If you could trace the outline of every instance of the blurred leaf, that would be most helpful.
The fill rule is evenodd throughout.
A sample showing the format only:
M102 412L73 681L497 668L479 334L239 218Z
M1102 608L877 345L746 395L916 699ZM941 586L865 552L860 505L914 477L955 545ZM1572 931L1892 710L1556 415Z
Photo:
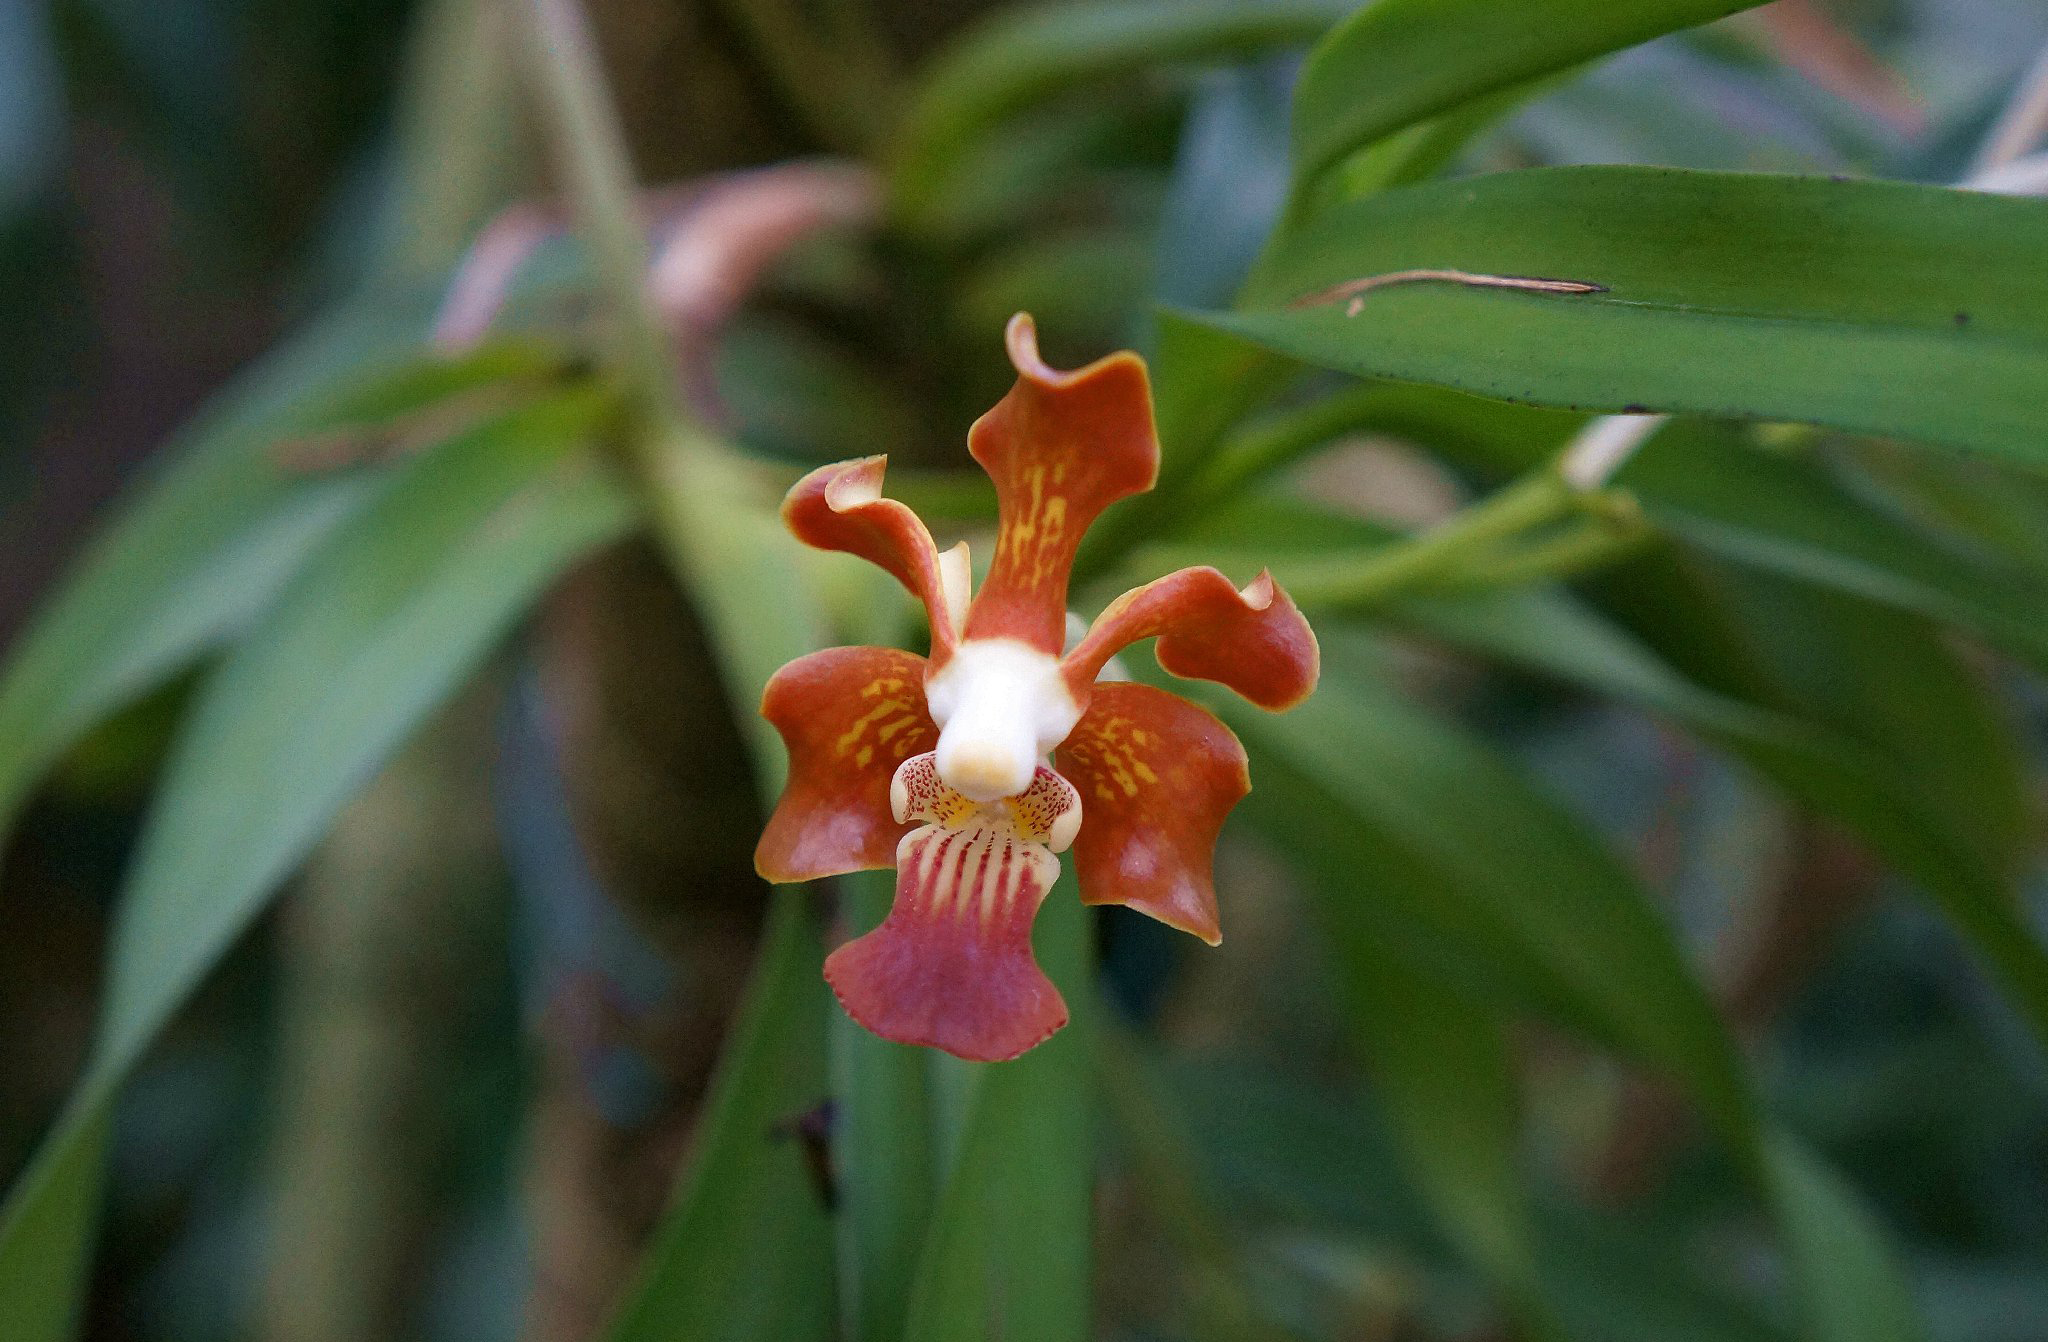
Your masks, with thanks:
M467 393L531 393L565 381L576 363L567 350L548 340L523 334L498 337L455 354L429 348L397 363L360 370L337 385L304 401L297 431L310 434L393 427Z
M2032 841L2026 769L2006 706L1994 700L1982 672L1965 665L1938 628L1924 618L1806 584L1702 564L1695 571L1708 591L1717 591L1759 679L1741 687L1748 696L1801 719L1823 725L1872 752L1878 768L1918 804L1943 836L1967 850L1973 867L2008 885L2015 880Z
M1058 986L1074 1019L1053 1038L1010 1063L968 1065L973 1080L958 1148L915 1276L905 1342L1068 1342L1088 1335L1091 1315L1090 1267L1095 1109L1089 1014L1095 1003L1089 936L1091 924L1068 873L1054 886L1037 921L1035 942L1041 965Z
M1158 3L1154 0L1109 0L1103 3L1045 5L1000 13L939 55L899 136L893 186L897 200L915 214L931 210L954 176L967 169L977 137L1006 115L1071 86L1143 70L1168 62L1224 57L1312 40L1355 6L1348 0L1278 0L1270 4L1245 0L1200 0L1194 3Z
M1295 94L1294 152L1298 190L1353 153L1397 131L1491 93L1679 29L1707 22L1752 6L1760 0L1522 0L1510 6L1487 0L1383 0L1364 7L1327 35L1311 53Z
M1242 1251L1223 1215L1177 1104L1151 1060L1105 1002L1096 1040L1098 1077L1108 1118L1115 1125L1119 1151L1131 1168L1131 1183L1159 1233L1174 1245L1183 1260L1182 1286L1191 1336L1201 1342L1274 1342L1289 1335L1262 1314L1246 1282Z
M1028 236L997 252L959 281L958 320L969 330L999 330L1013 312L1029 311L1050 330L1116 332L1128 313L1143 307L1151 255L1144 241L1118 229L1079 229Z
M126 882L111 957L107 1003L92 1060L61 1123L49 1136L0 1216L0 1261L15 1259L25 1238L86 1223L53 1204L90 1191L90 1181L72 1176L123 1079L183 1001L319 837L328 820L412 728L458 685L548 582L574 559L628 527L632 511L612 481L576 455L613 404L607 393L583 389L499 418L405 464L373 501L320 544L263 618L208 682L181 733ZM42 1250L61 1262L72 1250L52 1242ZM0 1316L12 1317L15 1302L0 1298ZM50 1278L39 1289L62 1290L65 1284Z
M376 491L377 476L361 470L317 472L289 464L279 446L294 436L385 422L454 394L534 370L536 356L528 347L490 346L458 359L394 359L413 339L414 323L380 311L374 316L352 311L315 327L237 383L168 450L174 458L134 494L21 636L0 685L0 830L5 826L43 772L89 729L249 622L316 547Z
M1151 300L1180 307L1228 303L1256 258L1284 202L1287 186L1287 119L1293 76L1290 62L1270 60L1255 66L1230 69L1203 76L1185 120L1151 258Z
M691 1337L790 1339L831 1336L839 1310L834 1298L832 1220L801 1158L794 1124L827 1100L827 1018L832 1009L822 978L823 949L805 907L804 887L779 888L740 1024L730 1038L692 1156L680 1174L675 1198L607 1335L612 1342ZM770 806L780 793L786 765L780 737L754 710L767 680L784 663L817 647L825 624L799 561L802 553L771 506L770 476L714 441L675 435L662 446L649 501L668 561L710 631L728 698L750 750L757 793Z
M1366 903L1334 897L1318 900L1318 912L1333 946L1351 1026L1412 1177L1452 1241L1497 1284L1532 1337L1564 1337L1538 1274L1528 1184L1519 1156L1520 1122L1513 1059L1498 1011L1400 954L1394 942L1376 933Z
M1804 804L1851 827L1881 855L1932 893L1999 973L2040 1036L2048 1039L2048 956L2024 926L2011 886L2025 843L2025 775L2006 724L1992 709L1983 687L1922 620L1793 582L1719 572L1713 565L1669 558L1637 561L1613 572L1603 586L1626 597L1626 611L1682 673L1561 594L1523 590L1403 598L1378 613L1464 646L1533 666L1668 715L1736 753ZM1714 498L1728 524L1770 534L1743 546L1743 557L1807 577L1815 569L1844 589L1920 590L1915 603L1969 611L1975 625L2023 640L2017 579L1978 565L2000 580L1969 581L1970 561L1829 493L1795 464L1763 460L1755 473L1759 491L1785 480L1777 496L1727 503L1709 486L1673 481L1697 460L1736 493L1747 475L1737 461L1686 452L1707 428L1675 428L1668 458L1652 455L1641 489L1653 515L1672 497ZM1383 544L1388 529L1285 502L1246 500L1211 513L1194 531L1235 548L1258 536L1282 583L1344 551ZM1547 457L1554 427L1522 410L1466 414L1450 439L1427 424L1434 393L1408 391L1423 402L1422 435L1496 471ZM1338 409L1366 423L1384 415L1373 387ZM1148 553L1148 564L1177 560L1197 546L1180 542Z
M1251 1066L1205 1056L1175 1064L1165 1100L1183 1118L1231 1200L1237 1223L1300 1225L1308 1234L1372 1242L1382 1253L1380 1272L1399 1278L1443 1276L1448 1272L1399 1172L1373 1106L1361 1104L1345 1084L1327 1088L1278 1071L1271 1062ZM1562 1199L1539 1197L1536 1214L1543 1273L1575 1339L1592 1342L1784 1342L1784 1332L1765 1323L1753 1301L1737 1299L1718 1277L1712 1255L1702 1253L1695 1222L1642 1215L1611 1216Z
M1268 829L1296 835L1286 848L1314 873L1328 916L1346 916L1342 903L1369 889L1376 914L1426 931L1427 940L1490 958L1486 971L1518 1001L1541 1000L1583 1032L1689 1082L1687 1087L1720 1131L1741 1134L1749 1124L1751 1096L1733 1047L1667 927L1632 876L1605 846L1476 742L1359 675L1337 673L1303 706L1277 717L1229 707L1224 714L1259 752L1259 785L1245 805ZM1313 784L1322 802L1258 803L1275 765Z
M823 950L801 886L777 889L745 1004L731 1032L699 1124L674 1207L654 1235L638 1280L606 1334L608 1342L663 1342L683 1338L793 1342L834 1337L834 1305L830 1269L832 1228L821 1187L807 1164L796 1122L825 1098L825 1014L832 1009L822 976Z
M1677 1080L1773 1204L1814 1334L1826 1338L1916 1337L1913 1316L1889 1308L1904 1288L1852 1301L1847 1297L1892 1271L1878 1234L1846 1196L1832 1211L1850 1226L1819 1227L1788 1199L1799 1195L1773 1173L1771 1137L1739 1057L1666 926L1635 881L1606 847L1477 744L1361 676L1339 670L1300 708L1277 718L1229 707L1225 713L1257 751L1259 778L1245 810L1302 869L1323 918L1358 931L1333 938L1340 955L1383 939L1415 956L1445 988L1536 1009Z
M902 389L879 377L852 354L796 321L763 313L744 317L725 327L717 346L715 384L722 417L732 423L734 436L752 452L804 461L838 460L872 451L875 444L913 441L917 432L915 407Z
M1981 459L1936 457L1887 444L1862 444L1859 459L1861 483L1907 515L1962 533L2023 568L2039 582L2048 582L2048 475Z
M815 557L787 532L774 505L780 494L773 473L710 440L679 440L669 443L649 501L670 566L706 622L721 667L727 695L752 756L757 793L768 806L780 795L786 764L781 738L756 710L767 682L782 665L821 646L826 624L810 586L806 567Z
M1522 586L1472 591L1414 592L1362 611L1315 613L1320 622L1342 616L1381 621L1440 643L1529 668L1653 711L1716 739L1751 740L1784 749L1825 749L1822 736L1791 718L1702 687L1667 665L1648 647L1559 586ZM1392 545L1403 533L1392 527L1269 494L1251 494L1209 511L1175 541L1147 546L1134 559L1131 578L1205 561L1245 580L1266 566L1286 588L1330 565Z
M1095 578L1146 538L1172 527L1183 511L1183 497L1233 425L1261 401L1297 376L1298 366L1250 342L1165 310L1158 314L1157 346L1151 364L1156 424L1162 455L1156 490L1123 502L1088 530L1073 571L1077 582Z
M903 1332L919 1251L931 1219L937 1168L927 1082L928 1051L878 1038L838 1011L831 1012L834 1112L834 1155L838 1178L838 1250L844 1332L850 1342L894 1342ZM892 873L864 871L840 880L842 916L847 926L864 928L880 924L894 897Z
M1624 1342L1785 1342L1790 1335L1772 1311L1769 1320L1753 1301L1740 1299L1700 1246L1698 1222L1688 1217L1647 1214L1639 1207L1618 1215L1601 1213L1555 1196L1542 1201L1537 1212L1543 1272L1574 1339Z
M61 1342L75 1334L90 1266L90 1252L99 1209L109 1108L102 1102L74 1117L70 1109L57 1122L62 1139L55 1152L38 1160L10 1193L0 1218L0 1308L7 1310L10 1342Z
M1848 825L1879 854L1932 895L1996 971L2038 1038L2048 1038L2048 957L2024 924L2013 887L2026 802L2013 744L1978 679L1960 665L1926 621L1853 599L1776 579L1725 572L1706 559L1651 553L1605 575L1598 588L1609 607L1675 667L1703 684L1821 726L1833 740L1827 752L1779 750L1764 743L1735 743L1748 761L1803 803Z
M1551 90L1557 79L1537 79L1501 89L1482 97L1459 103L1453 110L1374 142L1341 164L1334 176L1339 197L1357 197L1426 180L1452 163L1473 140L1502 121L1525 103Z
M59 72L44 8L16 0L0 0L0 226L9 223L43 190L56 165L56 146L62 142L63 81Z
M1275 356L1256 344L1172 311L1159 313L1158 338L1152 366L1157 427L1162 449L1161 491L1174 487L1197 471L1233 424L1299 373L1298 364Z
M2048 248L2048 216L2036 202L1896 183L1592 166L1507 172L1384 193L1322 213L1272 255L1255 285L1255 309L1190 317L1309 362L1364 376L1431 383L1503 399L1584 409L1689 411L1729 418L1789 419L2045 461L2037 410L2048 393L2048 274L2032 262ZM1354 318L1343 301L1272 307L1348 282L1416 267L1597 283L1601 293L1535 294L1438 282L1398 284L1364 295Z
M1764 1144L1766 1166L1779 1212L1791 1237L1808 1246L1813 1258L1827 1265L1828 1271L1805 1273L1800 1281L1812 1342L1862 1342L1866 1339L1917 1335L1916 1310L1892 1251L1875 1229L1860 1201L1813 1155L1781 1133Z
M1652 556L1609 571L1602 583L1647 645L1561 592L1525 589L1401 598L1380 615L1447 642L1552 674L1667 716L1741 758L1799 802L1845 825L1936 899L1998 973L2039 1037L2048 1038L2048 955L2025 927L2012 884L2027 841L2025 776L2009 730L1980 683L1920 618L1778 579L1717 577L1711 565ZM1283 553L1272 566L1284 582L1291 568Z

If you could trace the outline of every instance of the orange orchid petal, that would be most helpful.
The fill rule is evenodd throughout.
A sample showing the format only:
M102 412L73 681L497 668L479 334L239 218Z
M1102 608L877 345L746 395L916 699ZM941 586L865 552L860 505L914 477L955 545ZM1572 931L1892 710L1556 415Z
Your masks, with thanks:
M1064 1026L1069 1015L1059 992L1034 961L1031 925L1059 870L1051 845L1071 836L1079 803L1072 785L1042 766L1023 795L984 805L969 800L940 781L930 755L907 760L891 793L896 815L929 821L904 837L897 851L897 892L890 912L879 927L837 949L825 961L824 974L847 1013L871 1032L897 1042L936 1047L973 1062L1013 1059Z
M1095 686L1089 707L1057 755L1058 768L1078 789L1087 813L1073 849L1084 904L1124 904L1213 945L1221 939L1211 868L1215 844L1228 812L1250 790L1246 756L1234 733L1207 711L1171 693L1138 684L1106 683Z
M840 646L791 661L774 675L764 693L760 712L782 735L790 758L786 788L756 848L756 868L764 878L779 884L889 866L907 826L892 819L889 809L890 780L904 759L932 749L938 736L924 702L925 659L898 649Z
M990 570L967 618L967 637L1015 638L1056 656L1064 645L1068 574L1083 533L1105 507L1119 499L1150 489L1157 479L1159 456L1145 364L1134 352L1118 352L1076 371L1059 372L1041 361L1031 318L1019 313L1006 331L1006 347L1019 376L1010 393L970 428L969 450L994 481L999 503L999 535Z
M1257 705L1274 711L1290 707L1307 697L1319 678L1319 650L1313 631L1287 594L1265 571L1240 592L1220 571L1207 567L1182 569L1124 594L1106 608L1063 662L1061 667L1076 695L1085 694L1108 659L1135 640L1157 636L1156 656L1161 666L1176 676L1223 683Z
M793 486L782 505L782 516L793 535L814 548L855 554L888 571L924 604L931 624L932 661L945 662L958 638L958 631L948 609L938 551L925 525L907 505L880 495L888 458L879 455L824 466L810 472Z

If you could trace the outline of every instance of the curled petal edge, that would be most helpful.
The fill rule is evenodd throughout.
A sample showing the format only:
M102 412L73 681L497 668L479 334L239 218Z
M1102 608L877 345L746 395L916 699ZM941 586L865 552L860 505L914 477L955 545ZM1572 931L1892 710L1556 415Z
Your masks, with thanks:
M785 524L798 539L815 548L854 554L888 571L924 605L930 623L932 662L943 663L959 640L960 628L947 588L946 565L922 520L907 505L881 495L888 457L879 455L831 464L811 471L792 487L781 506Z
M1313 691L1320 675L1320 651L1313 630L1284 589L1265 570L1241 590L1214 567L1185 568L1123 594L1104 609L1081 640L1062 660L1062 671L1076 695L1085 693L1109 659L1136 641L1156 636L1158 663L1172 675L1221 683L1262 708L1277 711L1297 705Z

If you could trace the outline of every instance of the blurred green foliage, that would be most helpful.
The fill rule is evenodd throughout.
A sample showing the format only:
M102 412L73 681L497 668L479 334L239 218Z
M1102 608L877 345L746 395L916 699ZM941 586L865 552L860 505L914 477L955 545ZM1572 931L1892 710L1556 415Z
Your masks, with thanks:
M2048 18L2025 0L1796 2L1713 27L1727 0L1378 0L1374 4L1167 0L1015 7L772 0L0 3L0 333L9 645L0 682L0 1070L0 1338L239 1338L1529 1338L2016 1342L2048 1335L2048 986L2041 856L2048 592L2048 204L1962 189L2048 42ZM828 942L881 918L886 878L730 894L782 756L752 707L777 664L830 641L906 641L900 596L781 535L776 493L810 464L886 449L893 487L949 538L986 530L994 500L959 449L966 424L1001 391L1000 321L1030 308L1056 364L1132 343L1151 359L1165 459L1159 491L1110 515L1081 559L1083 609L1183 561L1275 570L1324 636L1325 685L1291 716L1226 705L1256 782L1218 857L1228 942L1215 952L1055 891L1037 938L1076 1024L1019 1062L976 1067L873 1039L838 1015L817 973ZM264 908L364 820L348 804L410 740L449 755L435 785L496 809L500 854L464 855L516 914L437 924L401 853L294 892L392 910L352 954L397 961L438 937L478 1037L419 1036L426 1086L278 1033L307 952ZM745 170L830 150L872 170L878 214L730 266L743 304L697 308L658 278ZM280 1192L316 1154L367 1176L335 1226L405 1244L404 1264L294 1280L274 1265L323 1239ZM1668 413L1611 474L1580 475L1594 412ZM449 702L507 694L496 737L457 748L425 729ZM397 1000L332 1022L406 1048L430 1005ZM1586 283L1582 294L1385 277L1410 270ZM485 293L492 334L451 353L451 295ZM340 1086L332 1114L280 1085L301 1074ZM671 572L655 597L631 581L650 542ZM392 1096L432 1117L428 1136L375 1107Z

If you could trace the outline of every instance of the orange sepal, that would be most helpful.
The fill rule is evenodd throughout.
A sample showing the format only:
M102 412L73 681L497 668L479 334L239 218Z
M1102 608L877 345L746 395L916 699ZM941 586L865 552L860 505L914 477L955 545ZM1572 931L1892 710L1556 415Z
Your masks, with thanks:
M1142 685L1111 682L1096 685L1088 708L1055 757L1058 771L1078 789L1086 814L1073 848L1082 900L1088 904L1124 904L1213 945L1221 938L1212 874L1213 850L1227 814L1250 789L1246 756L1234 733L1207 711L1171 693Z
M971 427L968 447L995 483L999 510L998 542L990 570L965 622L967 637L1015 638L1056 656L1064 645L1068 576L1083 533L1108 504L1151 488L1157 479L1159 455L1145 364L1134 352L1117 352L1074 372L1055 371L1040 359L1031 317L1020 312L1006 330L1006 348L1019 376L1010 392Z
M1124 594L1106 608L1061 665L1076 695L1085 694L1108 659L1136 640L1157 636L1156 656L1161 666L1175 676L1220 682L1267 710L1287 709L1307 697L1319 679L1320 655L1314 633L1291 599L1265 571L1240 592L1220 571L1206 566L1182 569Z
M805 656L779 669L764 692L760 713L781 733L789 755L788 782L756 848L756 868L765 879L781 884L892 865L899 840L910 827L892 820L889 805L890 779L904 758L933 749L938 734L924 703L923 683L928 665L924 659L902 650L871 647L838 647Z
M879 455L832 464L812 470L791 488L781 508L786 525L797 538L815 548L854 554L888 571L925 605L930 624L933 662L944 663L959 636L948 610L937 549L925 525L907 505L880 495L888 458Z

